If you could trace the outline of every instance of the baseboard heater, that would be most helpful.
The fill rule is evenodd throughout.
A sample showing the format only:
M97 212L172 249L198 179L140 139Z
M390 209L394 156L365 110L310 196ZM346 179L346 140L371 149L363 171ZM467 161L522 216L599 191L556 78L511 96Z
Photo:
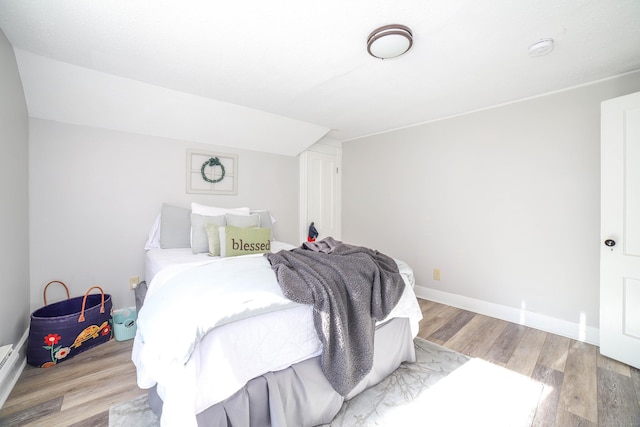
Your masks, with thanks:
M26 364L26 358L24 357L26 341L29 332L27 331L16 347L11 344L0 347L0 407L1 409L23 370ZM22 363L18 363L21 356L22 353Z
M0 383L8 373L5 367L9 358L13 351L13 346L14 345L11 344L0 347Z

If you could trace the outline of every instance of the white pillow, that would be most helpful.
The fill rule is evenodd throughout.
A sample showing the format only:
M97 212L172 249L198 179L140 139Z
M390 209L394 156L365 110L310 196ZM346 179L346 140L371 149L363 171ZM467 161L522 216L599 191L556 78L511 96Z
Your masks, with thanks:
M240 215L226 213L225 216L225 220L226 224L221 225L228 225L241 228L254 227L260 227L260 217L258 214L244 215Z
M272 228L271 235L271 241L275 240L273 229L273 225L276 221L274 217L270 215L270 211L266 210L251 210L250 213L252 215L256 214L260 216L260 223L259 228Z
M191 220L191 247L194 254L201 253L210 252L210 239L205 226L210 223L220 226L225 226L225 216L220 215L218 216L205 216L192 213L190 216ZM243 218L250 218L246 216L236 216ZM217 234L217 227L216 232Z
M222 257L226 257L226 228L224 227L220 227L218 228L220 247L220 254L218 254Z
M239 215L250 215L250 208L246 207L238 208L224 208L209 206L204 205L196 203L191 203L191 209L192 213L200 215L209 216L217 216L224 215L228 213Z
M149 233L147 242L145 243L144 250L155 249L160 249L160 234L161 214L158 214L154 223Z

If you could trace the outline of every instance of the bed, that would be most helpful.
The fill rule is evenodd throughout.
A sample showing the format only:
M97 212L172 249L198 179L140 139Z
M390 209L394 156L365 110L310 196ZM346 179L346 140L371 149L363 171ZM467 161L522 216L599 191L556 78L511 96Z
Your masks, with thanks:
M192 204L188 227L184 224L185 212L180 212L182 236L188 230L189 237L179 244L153 245L153 230L147 243L145 256L146 282L136 290L136 298L145 301L139 312L137 331L132 356L137 372L138 385L148 390L151 407L161 416L161 425L266 426L309 426L329 423L344 402L385 378L403 362L415 360L413 338L417 335L418 323L422 316L413 291L414 282L412 269L403 261L393 260L404 285L396 303L383 319L375 322L371 366L346 389L336 392L336 380L326 375L327 355L322 353L327 344L317 333L312 305L295 302L285 296L279 284L272 254L292 254L302 248L268 238L269 250L258 253L231 255L197 251L198 237L193 234L203 218L193 218L203 212ZM238 220L227 215L224 222L218 217L219 244L224 246L224 229L229 233L235 229L227 224ZM176 227L176 220L169 221L169 210L163 206L160 236ZM259 228L273 228L273 219L263 210ZM249 209L240 215L254 216ZM209 218L221 215L201 215Z

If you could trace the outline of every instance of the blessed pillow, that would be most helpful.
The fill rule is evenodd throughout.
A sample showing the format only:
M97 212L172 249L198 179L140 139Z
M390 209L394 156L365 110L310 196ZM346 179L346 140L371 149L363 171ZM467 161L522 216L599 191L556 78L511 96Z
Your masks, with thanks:
M213 216L207 216L195 214L190 214L191 228L191 247L194 254L210 252L210 239L205 228L205 224L216 224L216 236L218 232L217 227L225 225L225 215ZM219 251L216 255L219 255Z
M171 248L187 248L191 246L190 241L190 213L189 209L163 204L160 217L160 247L164 249Z
M221 248L220 252L220 256L225 257L229 257L250 254L263 253L270 252L271 248L271 229L267 228L244 228L231 226L219 227L219 235Z
M208 239L208 252L209 256L221 256L220 247L219 229L222 226L209 222L204 224L204 228L206 232Z

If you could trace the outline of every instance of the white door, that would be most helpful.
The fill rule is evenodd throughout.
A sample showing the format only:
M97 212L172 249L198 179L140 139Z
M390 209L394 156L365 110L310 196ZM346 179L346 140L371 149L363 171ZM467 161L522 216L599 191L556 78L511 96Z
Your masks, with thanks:
M640 369L640 93L602 102L601 164L601 237L600 320L600 350L602 354Z
M341 201L340 156L339 151L334 148L324 152L309 150L301 155L301 174L303 178L301 205L301 240L306 241L310 223L313 222L318 233L317 240L331 236L337 240L341 240Z

